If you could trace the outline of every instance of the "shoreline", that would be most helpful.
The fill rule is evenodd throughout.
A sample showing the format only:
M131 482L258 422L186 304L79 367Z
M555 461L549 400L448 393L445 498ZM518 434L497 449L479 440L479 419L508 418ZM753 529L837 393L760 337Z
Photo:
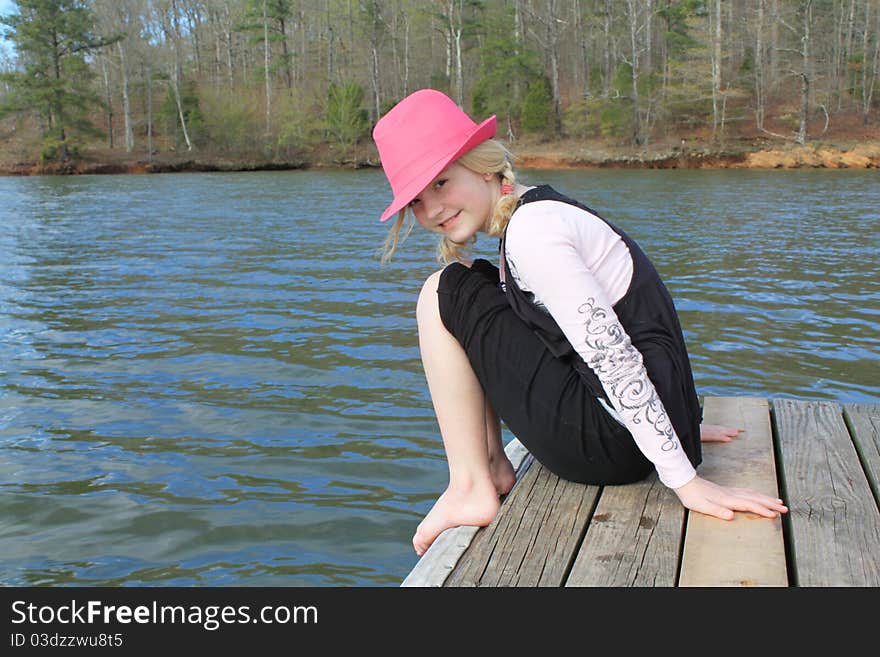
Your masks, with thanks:
M726 150L674 148L644 153L590 149L572 143L525 145L516 148L515 162L518 167L533 169L594 169L607 168L630 169L793 169L812 168L841 169L867 169L880 168L880 141L869 141L850 146L828 146L820 143L801 146L789 144L774 148ZM173 153L161 155L150 161L110 151L65 163L41 163L34 161L0 162L0 176L139 174L189 172L234 172L288 170L348 170L379 167L378 156L365 150L349 158L317 157L311 160L281 160L233 159L206 155L185 157Z

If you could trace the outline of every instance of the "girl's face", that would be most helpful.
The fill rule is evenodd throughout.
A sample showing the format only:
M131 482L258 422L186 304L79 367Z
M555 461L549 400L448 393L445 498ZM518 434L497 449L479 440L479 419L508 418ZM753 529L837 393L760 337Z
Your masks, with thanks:
M454 162L436 177L410 204L417 221L428 230L445 236L455 243L464 244L477 232L485 229L495 204L500 197L500 185L495 174L480 174Z

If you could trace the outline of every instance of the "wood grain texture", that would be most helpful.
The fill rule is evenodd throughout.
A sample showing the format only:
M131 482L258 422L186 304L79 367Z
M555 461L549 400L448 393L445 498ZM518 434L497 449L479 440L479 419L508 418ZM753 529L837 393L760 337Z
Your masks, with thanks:
M488 528L457 527L442 533L405 580L403 586L672 586L681 550L679 586L786 585L784 556L790 559L791 586L880 586L880 517L876 488L880 473L880 406L777 399L770 406L762 399L708 397L705 402L705 422L743 427L745 432L728 444L705 444L700 475L721 484L750 487L770 494L776 490L777 470L790 511L783 523L740 512L730 523L691 512L684 529L684 550L680 546L685 513L673 492L661 485L654 476L637 484L601 488L563 482L536 463L517 440L508 444L507 453L518 469L518 481ZM773 437L778 459L774 462ZM785 538L788 552L780 547Z
M733 520L727 521L696 512L688 512L679 586L788 586L782 518L769 519L747 512L737 512ZM750 489L779 498L768 400L759 398L733 397L706 397L704 404L704 423L729 426L745 430L729 443L703 443L703 462L697 470L700 476L720 485Z
M655 473L644 481L624 486L605 486L585 537L565 585L573 587L597 586L602 587L670 587L675 585L685 511L674 492L659 482Z
M446 581L445 586L536 587L541 586L558 587L562 585L579 545L599 491L598 487L572 483L561 479L536 462L529 469L517 484L493 522L476 535L470 547Z
M880 406L863 404L844 404L844 418L849 428L876 502L880 505Z
M797 586L880 586L880 514L838 404L834 402L779 399L772 401L782 457L782 467L788 506L795 579Z

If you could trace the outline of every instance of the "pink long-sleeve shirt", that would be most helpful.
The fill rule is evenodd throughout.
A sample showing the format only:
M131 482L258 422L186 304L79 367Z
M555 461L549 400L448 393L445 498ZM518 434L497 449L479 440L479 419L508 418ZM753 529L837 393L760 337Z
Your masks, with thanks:
M553 317L574 349L595 372L611 403L611 408L602 400L603 405L631 434L642 453L654 464L661 482L671 488L678 488L691 480L697 474L683 449L644 366L641 353L633 346L612 307L627 293L633 274L633 262L628 248L619 235L603 220L573 205L553 200L542 200L524 204L514 212L507 229L504 256L519 289L534 294L534 302ZM635 405L630 398L623 404L622 391L639 387L644 391ZM609 335L625 338L604 341L600 346L590 337ZM655 422L658 415L667 419L662 423ZM586 319L585 308L589 308L589 326Z

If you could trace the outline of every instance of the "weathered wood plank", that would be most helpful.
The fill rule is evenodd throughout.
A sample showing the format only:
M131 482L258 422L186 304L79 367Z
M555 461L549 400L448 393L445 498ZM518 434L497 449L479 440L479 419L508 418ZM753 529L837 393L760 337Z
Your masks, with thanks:
M458 566L446 580L446 586L561 586L580 542L599 491L598 487L572 483L561 479L544 468L538 462L534 462L514 488L501 510L491 524L477 534Z
M672 587L675 583L685 511L674 492L659 482L655 473L642 482L622 486L605 486L586 535L565 585L571 587L599 586L604 587L632 586L637 587L659 586Z
M727 521L694 512L688 512L679 586L788 586L782 518L769 519L750 513L736 513L733 520ZM704 422L742 428L743 432L730 443L703 443L703 462L698 469L699 475L720 485L749 488L779 498L768 401L756 398L706 397L704 404Z
M880 506L880 406L876 405L860 404L844 404L844 417L850 429L858 453L876 501Z
M829 402L775 399L773 406L782 458L781 464L789 511L794 576L798 586L879 586L880 580L880 513L844 422L840 404Z
M471 543L474 536L480 528L473 526L461 526L444 531L421 557L413 569L400 585L404 587L439 587L443 584ZM519 479L528 468L531 458L528 450L514 437L505 447L505 453L516 471Z

